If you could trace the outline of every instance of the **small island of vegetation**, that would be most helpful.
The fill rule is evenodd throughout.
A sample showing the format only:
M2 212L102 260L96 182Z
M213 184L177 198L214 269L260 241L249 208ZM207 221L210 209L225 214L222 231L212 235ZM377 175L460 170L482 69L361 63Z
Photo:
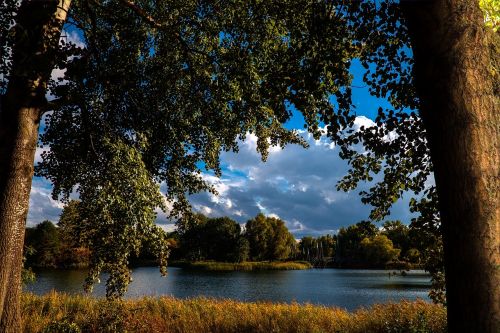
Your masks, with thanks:
M249 261L237 263L227 262L203 261L188 262L186 261L175 261L169 264L170 266L186 268L187 269L197 269L211 271L244 271L267 270L298 270L309 269L313 267L308 261L274 261L266 262L262 261L258 262Z

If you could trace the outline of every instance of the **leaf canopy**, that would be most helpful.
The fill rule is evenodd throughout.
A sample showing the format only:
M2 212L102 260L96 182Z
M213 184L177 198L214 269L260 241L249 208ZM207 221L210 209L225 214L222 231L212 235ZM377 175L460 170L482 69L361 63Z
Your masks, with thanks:
M291 106L301 112L310 131L318 138L320 121L333 116L331 125L338 129L351 123L350 61L359 55L360 47L352 28L359 18L348 16L339 4L310 1L284 1L279 3L262 1L221 1L217 2L181 1L97 1L73 1L68 22L83 35L84 48L64 42L61 47L59 69L65 71L64 78L52 82L50 91L54 98L45 117L46 125L40 143L49 147L37 169L37 174L51 180L54 186L53 196L67 201L75 190L81 198L79 209L87 243L92 246L92 267L87 286L91 285L103 270L109 271L108 296L122 296L129 281L127 259L130 253L139 251L142 243L156 237L160 258L166 255L166 239L154 224L157 209L166 209L172 218L189 216L188 194L204 190L216 191L200 177L203 168L220 175L219 155L221 151L238 150L237 142L251 132L258 136L257 149L265 160L270 145L306 144L295 131L282 127L291 116Z

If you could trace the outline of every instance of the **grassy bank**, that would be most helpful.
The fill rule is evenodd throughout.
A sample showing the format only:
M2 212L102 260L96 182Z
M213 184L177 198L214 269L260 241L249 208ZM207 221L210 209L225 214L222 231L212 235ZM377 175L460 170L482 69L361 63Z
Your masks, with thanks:
M24 333L41 332L172 332L180 333L207 332L266 332L395 332L445 332L446 316L444 307L420 301L378 305L351 313L337 308L308 305L269 303L246 303L228 300L217 300L202 298L183 300L168 297L136 299L110 303L102 299L80 296L70 296L63 294L54 293L43 296L36 296L32 294L23 294Z
M189 262L179 261L175 262L169 263L170 266L211 271L242 271L265 270L300 270L313 268L311 264L307 262L301 261L279 262L253 262L231 263L221 262L205 261Z

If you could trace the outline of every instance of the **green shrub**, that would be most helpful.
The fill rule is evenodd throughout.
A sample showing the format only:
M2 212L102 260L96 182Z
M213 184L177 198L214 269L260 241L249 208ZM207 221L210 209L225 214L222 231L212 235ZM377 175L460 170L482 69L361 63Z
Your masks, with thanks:
M81 333L81 331L77 324L66 321L68 320L64 320L62 321L54 321L52 322L44 328L42 332L45 333Z

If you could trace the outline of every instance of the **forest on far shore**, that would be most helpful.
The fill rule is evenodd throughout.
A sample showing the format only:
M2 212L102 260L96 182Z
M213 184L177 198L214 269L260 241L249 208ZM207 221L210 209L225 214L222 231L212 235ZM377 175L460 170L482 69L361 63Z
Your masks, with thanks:
M191 223L167 235L170 251L170 263L180 262L212 261L236 263L251 261L306 261L317 267L372 268L411 268L420 267L433 248L431 240L426 235L416 231L399 221L387 221L379 226L366 220L347 227L340 228L337 234L314 237L308 235L297 241L281 219L260 214L241 225L228 217L210 218L197 213ZM85 238L78 229L78 220L75 216L75 208L78 202L72 202L63 212L57 225L50 221L44 221L35 227L26 229L25 244L26 267L63 268L82 268L88 266L91 256L90 245L85 243ZM146 244L139 253L133 254L129 260L131 266L157 264L152 249Z

